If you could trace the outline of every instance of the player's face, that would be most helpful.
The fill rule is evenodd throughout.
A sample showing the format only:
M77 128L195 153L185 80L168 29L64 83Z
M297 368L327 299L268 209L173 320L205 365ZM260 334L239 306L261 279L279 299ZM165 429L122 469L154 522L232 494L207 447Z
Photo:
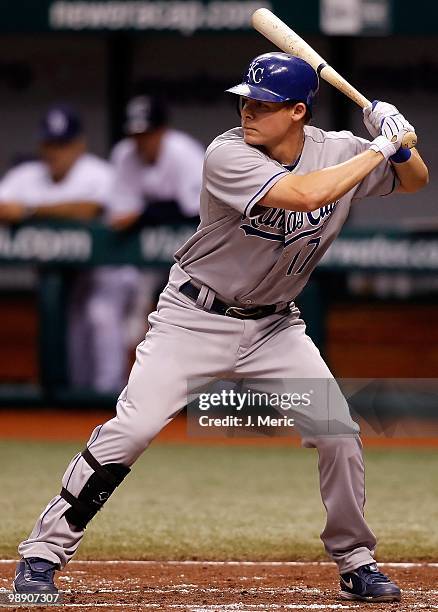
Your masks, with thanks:
M144 164L153 164L157 160L164 130L160 128L143 133L133 135L138 155Z
M64 178L78 158L85 150L86 146L84 140L82 138L67 142L47 142L42 144L40 148L40 154L42 159L47 165L53 180L58 181Z
M264 102L246 98L241 98L241 119L244 135L244 139L247 144L269 147L277 144L288 138L292 130L296 130L299 123L305 114L306 108L304 104L298 102L295 106L285 103L280 103Z

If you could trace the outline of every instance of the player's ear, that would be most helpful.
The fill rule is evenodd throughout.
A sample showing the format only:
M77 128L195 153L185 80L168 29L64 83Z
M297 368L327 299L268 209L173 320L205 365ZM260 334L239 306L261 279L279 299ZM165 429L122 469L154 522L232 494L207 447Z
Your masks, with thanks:
M290 114L291 118L294 122L298 122L302 120L306 117L307 112L307 108L306 105L302 102L295 102L297 103L293 103L290 107Z

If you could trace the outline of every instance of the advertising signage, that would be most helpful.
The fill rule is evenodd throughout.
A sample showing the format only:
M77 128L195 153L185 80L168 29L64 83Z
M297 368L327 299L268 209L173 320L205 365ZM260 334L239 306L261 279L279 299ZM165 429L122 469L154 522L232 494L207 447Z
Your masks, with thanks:
M301 33L323 33L329 35L435 34L438 30L438 3L430 0L417 0L414 12L408 0L308 0L304 3L298 3L287 0L13 0L0 15L0 32L115 32L119 31L142 32L173 32L190 37L200 31L225 32L252 30L249 18L257 8L264 7L269 8L294 29Z

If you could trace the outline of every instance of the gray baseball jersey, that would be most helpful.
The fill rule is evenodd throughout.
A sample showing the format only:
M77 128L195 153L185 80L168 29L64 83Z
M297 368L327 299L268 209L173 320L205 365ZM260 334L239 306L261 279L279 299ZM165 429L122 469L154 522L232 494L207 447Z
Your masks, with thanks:
M176 254L177 263L198 283L209 286L226 302L236 304L268 304L292 301L300 293L318 262L338 234L348 215L352 200L372 195L385 195L391 193L397 185L395 175L390 164L382 163L358 185L337 201L329 204L316 211L307 213L263 207L257 203L274 184L288 174L289 170L257 148L244 143L242 128L234 128L217 137L206 150L201 198L201 223L196 233ZM305 174L343 162L369 148L369 142L348 132L326 132L316 127L306 126L304 146L298 162L292 172L296 174Z

